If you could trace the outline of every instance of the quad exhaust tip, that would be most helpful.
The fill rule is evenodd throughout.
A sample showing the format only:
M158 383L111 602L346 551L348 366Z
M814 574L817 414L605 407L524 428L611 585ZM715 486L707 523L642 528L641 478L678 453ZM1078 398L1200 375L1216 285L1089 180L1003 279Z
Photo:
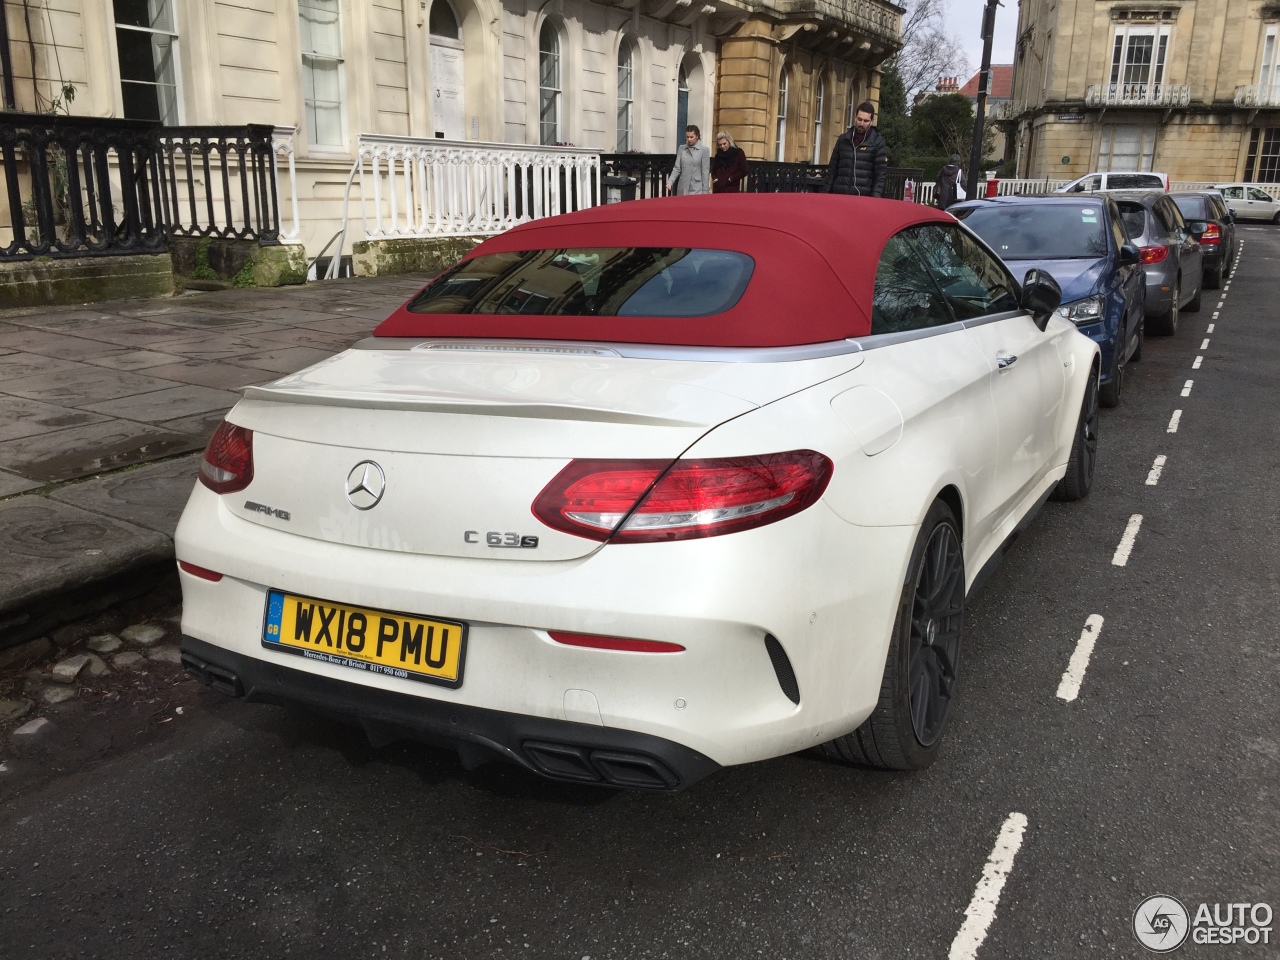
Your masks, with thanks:
M522 746L525 756L539 773L554 779L638 789L669 791L679 789L680 778L655 758L642 754L539 741L525 741Z

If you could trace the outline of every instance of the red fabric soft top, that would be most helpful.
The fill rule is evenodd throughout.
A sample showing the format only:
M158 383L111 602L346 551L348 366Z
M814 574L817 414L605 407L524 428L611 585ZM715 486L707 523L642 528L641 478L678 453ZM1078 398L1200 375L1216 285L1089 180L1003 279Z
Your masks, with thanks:
M875 271L885 242L904 227L929 221L952 222L950 217L930 207L890 200L822 194L721 194L622 202L531 222L480 243L466 259L493 253L543 249L633 246L706 248L736 251L750 256L756 264L749 285L738 303L724 313L693 318L446 314L416 314L402 307L375 329L375 336L507 339L543 339L711 346L766 347L826 342L869 334Z

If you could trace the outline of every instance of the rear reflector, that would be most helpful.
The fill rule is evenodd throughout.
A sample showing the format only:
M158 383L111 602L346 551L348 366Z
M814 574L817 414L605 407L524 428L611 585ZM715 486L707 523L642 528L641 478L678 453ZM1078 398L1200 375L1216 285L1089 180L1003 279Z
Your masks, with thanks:
M214 582L221 581L223 574L183 561L177 561L181 570L196 577Z
M1162 262L1167 258L1170 249L1164 245L1154 245L1152 246L1145 246L1140 248L1140 262L1143 264L1152 264Z
M832 464L828 458L809 449L747 457L666 461L574 460L542 490L532 507L536 517L550 527L590 539L620 543L656 542L709 537L765 525L802 511L820 498L831 476Z
M657 641L571 633L560 631L548 631L549 636L558 643L574 646L611 650L648 653L673 653L687 649L679 644Z
M253 478L252 431L223 420L208 442L199 470L199 480L215 493L224 494L243 490L249 485Z

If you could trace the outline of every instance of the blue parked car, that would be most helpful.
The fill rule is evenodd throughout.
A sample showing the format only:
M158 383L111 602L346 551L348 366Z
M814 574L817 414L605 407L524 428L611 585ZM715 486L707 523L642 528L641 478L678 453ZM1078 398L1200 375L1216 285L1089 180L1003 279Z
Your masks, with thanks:
M1114 199L1096 194L1086 196L1009 196L963 202L948 209L1004 260L1016 277L1022 277L1034 267L1049 272L1062 288L1062 304L1056 313L1074 322L1080 330L1100 344L1103 368L1099 398L1104 407L1118 405L1127 361L1141 359L1146 286L1138 248L1130 242Z

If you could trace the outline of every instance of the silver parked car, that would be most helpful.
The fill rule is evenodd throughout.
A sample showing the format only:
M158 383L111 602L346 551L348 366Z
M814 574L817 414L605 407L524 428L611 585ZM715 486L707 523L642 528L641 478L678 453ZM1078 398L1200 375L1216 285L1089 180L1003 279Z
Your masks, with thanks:
M1121 218L1130 239L1140 249L1140 259L1146 279L1145 332L1172 336L1177 330L1181 309L1195 312L1200 309L1203 277L1203 258L1200 239L1207 225L1202 221L1186 221L1172 198L1167 193L1146 191L1119 191L1112 194L1120 210Z

